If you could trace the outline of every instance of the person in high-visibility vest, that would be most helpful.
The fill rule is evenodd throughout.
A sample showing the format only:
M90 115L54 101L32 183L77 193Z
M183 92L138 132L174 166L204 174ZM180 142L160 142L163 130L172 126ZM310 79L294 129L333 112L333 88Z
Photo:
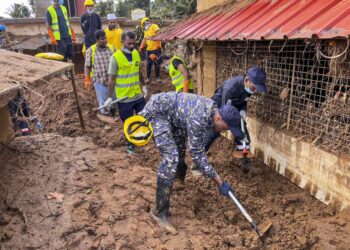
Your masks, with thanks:
M175 88L176 93L177 92L192 93L194 92L194 87L193 80L190 75L189 68L185 61L185 60L178 56L174 55L173 57L165 56L164 56L162 60L163 62L162 64L166 71L168 71L170 76L172 80L172 84Z
M112 101L113 93L115 92L117 99L126 98L118 103L118 107L120 119L124 122L128 118L141 111L144 107L146 103L145 98L148 92L141 70L141 59L138 51L135 49L136 37L135 33L130 31L122 33L123 48L116 51L110 59L108 74L109 74L109 97L105 103L108 107ZM132 154L134 151L134 145L129 142L128 141L126 147L128 154ZM140 83L143 86L141 91Z
M113 47L107 43L106 35L103 30L98 30L94 32L97 43L93 45L87 50L86 55L84 72L85 74L85 78L84 82L86 88L91 89L92 87L92 82L93 82L99 106L103 106L105 102L108 98L108 78L109 58L113 55L114 51ZM108 109L101 109L100 112L103 115L109 115L110 113ZM111 112L113 116L115 112L115 108L111 108Z
M121 49L122 47L122 40L121 38L123 31L120 27L118 27L116 16L115 14L108 14L107 17L108 23L108 27L104 30L106 34L108 44L112 45L113 46L115 50Z
M146 82L149 82L151 78L152 65L154 64L155 68L155 75L156 81L160 81L160 68L161 60L160 62L161 54L161 42L158 40L154 40L154 36L155 38L157 36L160 29L158 25L150 21L149 18L146 17L141 20L141 26L144 31L144 38L139 49L140 54L144 48L146 48L147 70L147 77Z
M70 24L67 10L65 6L63 6L63 0L52 0L52 4L47 8L46 15L46 22L49 36L52 44L57 46L58 53L64 56L64 61L72 60L74 56L74 49L72 39L75 44L76 40L76 36Z

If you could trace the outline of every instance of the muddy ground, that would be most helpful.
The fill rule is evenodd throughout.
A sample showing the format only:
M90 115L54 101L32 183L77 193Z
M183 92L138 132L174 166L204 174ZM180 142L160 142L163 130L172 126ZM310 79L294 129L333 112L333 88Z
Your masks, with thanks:
M171 221L178 230L178 234L171 235L159 229L150 219L148 213L155 200L156 167L159 161L159 154L153 143L143 148L137 148L137 153L129 157L125 152L121 124L107 124L99 121L92 110L97 104L94 92L84 90L82 77L78 76L78 91L87 128L84 132L80 127L71 84L58 78L52 80L48 83L39 84L32 89L43 95L44 99L33 92L26 93L33 109L44 124L44 133L14 139L0 155L0 249L7 249L345 249L349 249L350 211L339 213L333 208L326 206L260 162L253 160L253 170L248 174L243 174L238 161L232 158L231 153L233 148L230 142L224 138L220 138L211 149L208 157L220 175L235 188L237 196L251 214L259 223L269 219L274 223L264 244L260 241L236 208L229 200L220 195L215 184L204 177L194 177L187 173L185 189L179 189L176 183L171 199ZM170 82L167 80L162 83L151 83L150 89L152 93L171 90ZM161 78L166 79L164 73Z

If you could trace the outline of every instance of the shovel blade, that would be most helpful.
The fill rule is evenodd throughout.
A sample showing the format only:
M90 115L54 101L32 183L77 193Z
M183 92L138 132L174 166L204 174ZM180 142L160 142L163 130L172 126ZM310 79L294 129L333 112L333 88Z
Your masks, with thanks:
M260 232L265 236L266 236L266 235L271 228L272 228L273 224L270 220L266 220L266 221L261 222L259 225Z

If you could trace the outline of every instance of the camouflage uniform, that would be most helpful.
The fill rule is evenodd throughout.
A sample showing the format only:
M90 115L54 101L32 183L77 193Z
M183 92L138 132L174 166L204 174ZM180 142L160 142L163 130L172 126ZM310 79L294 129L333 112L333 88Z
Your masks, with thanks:
M140 114L150 121L154 130L154 140L162 156L162 159L159 165L157 173L157 209L158 216L166 216L169 208L169 198L177 170L180 179L184 179L186 173L185 156L186 144L185 146L186 137L188 137L190 152L192 159L199 167L205 176L213 178L218 174L208 161L205 150L205 135L213 126L213 122L212 118L217 110L213 100L205 97L192 94L169 92L153 95Z
M185 139L187 135L188 138L192 160L199 166L204 174L211 178L216 177L216 172L208 161L204 148L205 144L204 139L207 131L213 127L212 117L217 110L212 99L192 94L170 92L153 95L143 110L140 114L147 118L152 124L154 131L154 138L157 146L163 158L160 164L157 174L159 178L172 182L175 176L176 168L178 162L184 161L185 155Z

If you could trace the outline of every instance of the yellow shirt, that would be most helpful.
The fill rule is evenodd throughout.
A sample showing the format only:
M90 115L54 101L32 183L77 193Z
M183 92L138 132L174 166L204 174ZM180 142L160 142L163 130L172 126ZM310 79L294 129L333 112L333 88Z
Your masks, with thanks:
M149 28L149 29L144 31L144 37L146 40L147 51L148 50L155 50L161 48L161 42L157 40L157 41L150 40L148 39L156 35L157 31L161 30L157 24L152 24Z
M118 28L113 30L109 30L108 26L105 30L107 41L108 44L112 45L115 50L118 50L122 48L122 39L121 39L123 31L121 28Z

